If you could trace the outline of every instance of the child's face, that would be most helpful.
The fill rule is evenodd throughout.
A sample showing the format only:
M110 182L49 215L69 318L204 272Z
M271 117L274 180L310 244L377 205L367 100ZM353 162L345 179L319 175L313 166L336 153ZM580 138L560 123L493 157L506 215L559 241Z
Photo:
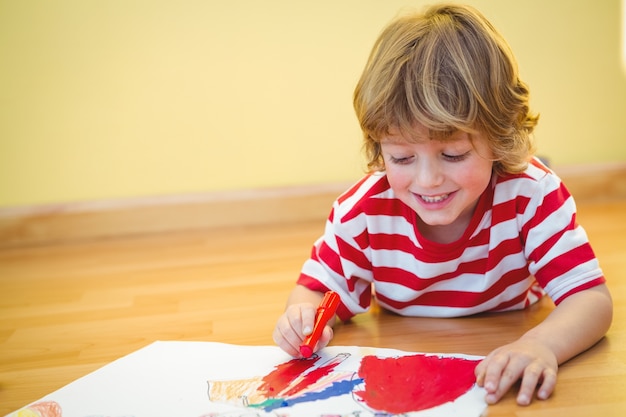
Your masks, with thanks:
M465 230L471 218L479 198L488 185L492 176L493 154L488 146L487 139L481 135L473 135L471 140L466 132L456 131L449 140L443 141L429 138L427 129L419 125L414 132L418 140L406 141L398 131L393 131L380 141L388 182L398 198L414 210L426 226L452 226L456 230L460 229Z

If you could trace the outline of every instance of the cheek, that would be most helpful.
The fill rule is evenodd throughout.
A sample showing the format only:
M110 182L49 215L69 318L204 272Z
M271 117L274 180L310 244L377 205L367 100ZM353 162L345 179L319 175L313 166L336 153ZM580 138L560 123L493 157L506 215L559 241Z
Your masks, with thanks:
M482 164L477 164L465 167L464 169L458 171L456 177L459 183L464 184L469 188L476 188L482 190L486 187L491 180L492 174L492 163L484 163Z
M407 189L411 183L412 179L408 170L404 170L396 168L387 168L386 172L388 181L391 187L396 193L403 190Z

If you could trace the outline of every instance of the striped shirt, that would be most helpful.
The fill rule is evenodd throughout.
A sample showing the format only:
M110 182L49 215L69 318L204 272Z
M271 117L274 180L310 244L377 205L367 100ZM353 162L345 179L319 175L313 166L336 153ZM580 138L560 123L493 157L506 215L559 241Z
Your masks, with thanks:
M516 175L495 176L480 198L467 230L457 242L442 244L426 240L418 231L417 214L395 196L384 173L374 173L366 176L337 199L327 221L324 235L315 242L309 259L304 263L298 283L316 291L334 290L340 294L342 302L337 314L343 321L368 309L374 288L378 303L384 308L406 316L448 317L463 316L488 311L501 311L522 309L537 301L546 293L557 304L573 293L604 283L605 279L584 230L576 221L576 207L573 199L559 178L536 159L524 172Z

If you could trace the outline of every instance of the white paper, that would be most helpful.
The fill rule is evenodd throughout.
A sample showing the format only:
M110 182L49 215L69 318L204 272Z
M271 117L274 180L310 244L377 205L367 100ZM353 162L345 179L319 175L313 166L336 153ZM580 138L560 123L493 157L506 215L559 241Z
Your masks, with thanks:
M77 380L35 402L60 407L62 417L236 417L294 416L299 417L344 416L365 417L394 415L369 409L353 392L326 399L300 403L267 411L262 408L245 407L244 399L232 399L227 403L222 397L218 402L209 399L209 389L217 389L221 383L230 391L238 389L232 385L236 381L252 379L251 386L283 364L293 359L276 346L244 346L207 342L187 342L168 341L154 343ZM397 350L348 346L329 346L321 351L316 366L335 360L340 355L341 361L326 378L342 379L342 375L356 375L363 357L371 355L381 358L396 358L416 354ZM408 412L401 415L425 417L454 416L478 417L486 410L485 391L475 385L471 389L452 402L417 412ZM9 415L13 417L58 417L58 413L46 413L32 405ZM439 355L439 357L457 357L474 360L480 357L464 355Z

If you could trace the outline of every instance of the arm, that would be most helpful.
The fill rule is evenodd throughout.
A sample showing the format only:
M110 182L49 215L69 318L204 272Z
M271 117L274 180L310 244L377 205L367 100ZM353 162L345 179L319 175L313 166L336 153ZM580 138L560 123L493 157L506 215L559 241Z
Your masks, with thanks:
M495 403L505 394L518 379L522 380L517 399L518 404L525 405L530 403L535 390L538 386L537 397L546 400L554 390L558 365L563 363L592 346L604 336L611 324L613 307L611 297L607 286L603 284L574 294L562 301L544 321L526 333L516 341L492 351L476 368L477 383L487 390L487 403Z
M279 347L292 356L296 357L300 356L300 352L299 348L307 335L312 334L317 308L325 293L311 290L304 286L300 285L296 285L288 298L286 310L279 318L273 333L273 338L275 342ZM335 321L335 317L329 321L325 329L315 350L316 351L326 346L333 336L332 327Z

